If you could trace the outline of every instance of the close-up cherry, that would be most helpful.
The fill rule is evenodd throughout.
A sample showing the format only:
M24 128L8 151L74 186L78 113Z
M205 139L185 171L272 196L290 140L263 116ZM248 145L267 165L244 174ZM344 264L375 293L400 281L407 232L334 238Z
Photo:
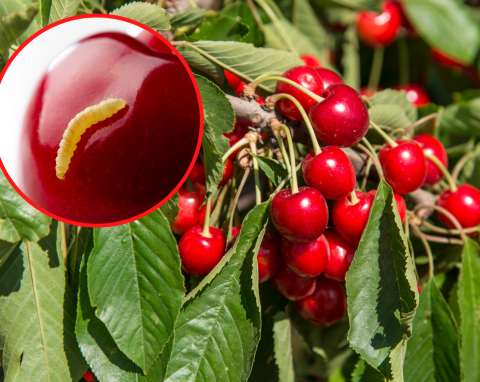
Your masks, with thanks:
M301 300L296 301L295 305L301 315L307 320L317 326L326 327L333 325L342 319L346 312L347 304L347 300L345 292L342 285L338 281L332 280L322 276L316 278L316 286L314 292Z
M337 83L343 84L344 82L343 80L338 74L331 70L326 68L317 68L316 71L323 83L325 90L326 88L333 84L339 84Z
M388 1L382 1L382 13L378 13L370 11L362 11L358 13L357 24L357 29L360 40L367 45L373 47L382 47L391 44L395 39L402 24L402 19L400 11L394 2Z
M319 238L310 242L302 243L297 243L291 242L284 238L282 238L281 245L281 255L284 262L298 275L304 277L315 277L323 273L325 270L329 261L329 249L327 241L323 234Z
M222 178L219 184L220 187L225 186L232 177L233 175L234 170L234 166L232 160L229 158L227 158L225 162L225 167L224 171L222 175Z
M323 195L325 199L332 200L338 200L346 197L354 190L356 183L356 176L354 168L350 160L342 150L334 146L328 146L321 149L321 153L315 156L314 152L309 153L305 158L302 164L302 170L304 179L308 186L316 189Z
M323 67L321 62L315 55L309 54L303 54L299 57L304 61L305 65L311 67L315 69Z
M478 226L480 223L480 190L468 184L461 184L455 192L448 190L443 192L437 202L437 205L443 208L452 214L458 221L463 228L469 228ZM445 226L450 229L456 229L454 223L445 215L441 213L438 213L439 218Z
M381 150L378 157L383 169L386 182L391 186L394 192L403 195L415 191L423 185L426 179L427 171L426 159L422 149L416 141L397 140L397 146L392 148L389 143Z
M204 277L214 268L225 254L226 242L225 236L220 229L213 227L209 227L209 235L203 235L204 226L199 225L195 225L183 234L178 245L179 253L183 270L189 275L197 277Z
M230 147L234 146L237 142L244 138L245 134L250 131L249 127L253 124L245 118L237 117L235 123L233 131L229 133L222 134L229 139L229 143ZM240 148L232 153L229 157L233 162L236 158L240 149Z
M300 66L289 69L281 76L299 84L316 94L320 96L324 89L323 83L315 70L308 66ZM278 81L276 86L275 93L285 93L291 95L299 102L306 112L317 102L309 96L293 86L282 81ZM294 121L303 121L303 118L296 105L291 101L287 99L281 99L275 104L285 117Z
M310 187L300 187L298 192L293 194L291 189L283 190L276 194L271 203L270 212L273 224L278 232L286 239L293 242L307 242L315 240L322 235L326 228L328 220L328 208L324 198L318 191Z
M226 70L224 70L225 77L230 86L235 90L242 82L241 79L234 74Z
M364 193L360 191L355 191L356 200L352 202L350 196L337 201L334 205L332 212L332 217L333 223L338 233L348 242L353 245L358 245L368 221L370 210L374 200L374 195L368 193Z
M200 215L201 207L203 203L204 197L201 193L188 190L182 188L178 191L179 195L179 211L177 217L171 224L171 228L174 233L178 235L182 235L189 229L195 225L202 224Z
M268 232L265 232L264 236L257 255L257 259L259 276L259 283L262 283L272 278L278 270L282 263L280 251L280 239L275 235Z
M324 234L326 240L328 244L330 257L324 275L326 277L333 280L344 282L346 274L349 269L354 257L357 247L349 243L334 229L327 229Z
M368 111L364 102L360 95L352 88L344 84L332 84L320 95L325 99L321 102L314 105L309 112L309 116L316 135L318 139L326 144L341 147L349 147L358 143L365 135L369 127L369 116Z
M413 136L413 140L419 143L424 152L428 154L433 155L448 169L448 158L446 150L442 143L432 135L424 134ZM435 184L441 180L445 176L442 172L435 163L434 163L429 159L427 159L427 175L424 184L426 186L431 186Z
M394 193L394 197L399 215L402 223L404 222L406 215L407 208L406 205L405 201L402 196L396 193ZM372 190L368 192L375 196L376 194L376 190Z
M206 178L205 167L199 160L192 169L189 175L191 180L192 184L198 183L204 185L206 184ZM234 170L234 166L232 161L228 157L225 163L225 167L219 186L223 186L227 184L228 181L232 178Z
M302 277L298 275L283 262L271 280L276 289L286 298L290 300L295 301L302 299L311 294L312 294L315 288L317 278L310 278Z
M420 107L428 105L430 101L429 97L425 90L418 84L411 84L407 85L396 86L394 89L399 90L405 90L407 99L413 104L417 107Z

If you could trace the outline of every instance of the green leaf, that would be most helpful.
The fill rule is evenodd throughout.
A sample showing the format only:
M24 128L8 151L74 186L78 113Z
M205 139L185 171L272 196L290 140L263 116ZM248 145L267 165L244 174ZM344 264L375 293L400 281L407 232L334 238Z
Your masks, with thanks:
M441 131L445 131L461 135L480 137L480 97L469 100L465 105L453 104L446 107L443 113L439 128Z
M342 46L343 51L342 62L344 79L346 84L352 87L358 91L361 85L360 71L359 43L356 29L354 25L350 25L347 29L344 35L345 40Z
M239 42L200 41L191 44L194 48L184 45L180 45L176 46L177 50L181 53L189 65L207 73L220 83L224 81L223 69L226 69L237 75L246 82L250 82L260 75L268 71L277 71L284 72L294 66L304 65L303 61L294 53L272 49L262 48L256 48L251 44ZM267 85L264 83L259 85L266 90L272 92L274 91L274 82ZM210 59L212 58L218 61L222 66L218 65ZM204 54L208 55L210 58L206 58Z
M156 31L170 30L170 18L165 9L159 6L148 3L138 1L123 5L123 6L111 12L111 14L128 18L141 23L151 28Z
M237 19L248 26L251 32L243 38L243 42L251 43L257 46L264 46L264 37L263 33L260 29L247 3L243 1L236 1L233 3L228 5L220 11L220 15L230 16Z
M205 18L206 14L206 10L201 8L191 8L184 12L174 14L170 19L170 23L172 27L177 29L181 28L190 27L200 24Z
M276 160L261 156L256 156L259 166L276 187L288 176L288 171L285 166L285 165ZM306 185L303 179L302 171L301 169L297 172L297 176L298 186L301 187L306 186ZM285 185L288 186L288 183Z
M34 5L29 2L26 6L27 1L23 2L20 0L2 0L0 3L0 17L6 16L12 13L24 10ZM19 46L40 29L40 25L35 17L24 33L21 34L13 43Z
M418 294L413 263L402 227L391 187L381 180L371 209L369 219L346 279L348 310L350 325L348 337L351 346L368 363L389 379L404 359L391 357L402 350L397 345L404 346L411 333L411 322L414 316L418 298Z
M462 183L468 183L480 189L480 143L478 143L472 151L475 155L466 162L465 163L460 174L459 179Z
M363 359L359 359L352 374L352 382L384 382L385 380L383 376L376 370L368 364Z
M459 333L452 313L433 277L423 288L415 317L412 324L413 328L412 338L408 342L404 371L406 381L417 382L431 381L436 382L461 381L459 350Z
M324 48L327 42L328 34L324 27L321 24L310 4L308 0L294 0L293 5L292 24L296 26L303 35L307 36L315 46L317 50L321 51L319 58L322 63L326 63L327 61L324 53Z
M166 217L170 224L175 220L178 214L179 210L179 195L177 191L173 196L160 207L160 209L165 217Z
M246 25L229 16L221 16L212 20L205 20L194 33L188 36L189 41L209 40L212 41L243 41L243 39L249 32L249 27Z
M52 4L52 0L39 0L40 10L40 23L42 27L46 27L49 23L50 17L51 8Z
M37 210L24 200L14 189L0 170L0 240L5 240L13 243L23 239L31 241L37 241L48 234L50 224L52 219Z
M8 51L10 47L27 29L32 22L39 10L33 6L28 8L19 10L3 16L0 19L0 53L6 61L8 59Z
M403 109L405 113L409 120L413 122L417 120L417 110L415 106L407 99L405 90L401 90L399 91L391 89L386 89L376 93L368 99L371 102L372 106L381 104L388 105L394 105L398 106Z
M420 35L428 44L435 47L468 64L472 63L478 50L479 42L479 31L478 26L470 14L469 7L461 2L452 0L405 0L404 7L406 13L409 20Z
M250 373L260 334L260 314L258 296L258 274L254 272L256 264L256 251L261 243L269 215L269 201L256 206L249 213L243 223L238 239L233 247L216 268L187 297L176 325L175 338L171 359L168 366L166 382L179 381L183 382L204 381L246 381Z
M77 13L80 4L80 0L52 0L52 7L50 13L50 23L69 17L75 16Z
M480 378L480 322L478 318L480 317L480 262L478 244L470 239L466 239L462 255L462 265L459 278L458 291L458 301L460 309L461 321L460 327L461 337L461 356L462 368L464 375L463 381L468 382L478 381Z
M392 130L399 129L404 129L411 125L412 123L406 115L404 110L400 106L394 105L379 104L372 106L369 110L370 120L380 126L384 127L388 127Z
M173 331L175 322L179 312L184 293L183 278L180 267L180 260L176 243L167 220L157 209L152 213L131 223L109 228L94 229L94 246L88 262L88 289L92 306L97 308L96 315L105 324L121 351L133 361L146 373L154 361L162 351Z
M291 339L291 329L292 331L290 320L284 312L278 312L274 317L274 321L275 321L273 329L275 359L279 370L279 382L295 382L295 374L293 362L293 355Z
M8 259L4 267L0 268L0 342L3 346L3 356L2 365L5 370L5 381L78 381L86 370L87 366L79 350L74 334L75 305L65 279L65 269L57 257L56 253L44 253L38 244L25 241L21 246L16 248Z
M18 244L18 242L11 243L6 241L0 240L0 267L2 267Z
M81 263L80 274L80 283L78 295L78 302L77 317L75 331L80 349L92 370L100 382L155 382L162 381L165 374L166 366L170 353L172 340L170 339L163 351L160 357L156 359L146 376L143 375L141 369L137 366L125 355L118 348L103 322L98 319L95 314L95 309L91 306L88 294L87 268L86 264L93 248L93 233L92 231L87 240L84 258Z
M232 106L225 94L214 84L201 76L195 76L201 94L205 120L202 146L203 150L206 175L206 192L211 193L216 190L224 172L224 165L221 157L229 150L229 140L222 134L232 132L235 121L235 114Z
M70 286L73 291L77 291L79 282L80 265L85 248L87 239L91 231L91 228L75 226L70 226L70 242L68 247L67 262L66 268L67 266L68 281Z

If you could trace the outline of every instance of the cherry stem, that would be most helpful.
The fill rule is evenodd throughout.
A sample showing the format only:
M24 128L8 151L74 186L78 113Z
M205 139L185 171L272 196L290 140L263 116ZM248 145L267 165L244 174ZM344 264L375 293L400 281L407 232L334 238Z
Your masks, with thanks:
M453 193L457 191L457 187L453 178L443 164L435 155L429 154L428 153L424 151L424 154L426 158L430 160L438 167L445 177L449 185L450 191Z
M276 130L273 130L274 135L278 142L280 147L284 162L286 166L288 172L290 175L292 171L291 167L289 159L288 161L288 156L283 140L279 131L275 129Z
M299 103L297 99L288 94L283 93L279 94L276 94L267 98L273 103L275 103L281 99L287 99L294 103L297 108L301 114L306 126L313 144L315 155L319 155L321 153L321 149L316 137L314 130L308 117L303 106Z
M226 194L229 189L231 184L231 180L230 180L227 185L223 188L217 200L217 202L214 209L212 213L211 221L211 225L213 226L217 226L223 204Z
M262 20L257 10L253 1L251 0L247 0L247 3L251 11L254 18L258 25L260 30L263 32L265 31L265 28Z
M403 131L399 136L399 139L408 134L414 129L418 126L430 120L438 117L438 113L432 113L420 119L409 126L405 129Z
M319 96L313 92L307 89L301 85L289 79L279 76L267 76L269 77L265 77L258 79L257 79L250 84L253 88L257 88L255 87L258 86L262 83L268 81L279 81L284 82L296 88L309 96L317 102L321 102L325 99L324 98Z
M222 160L224 163L227 159L232 153L241 147L249 143L251 141L245 137L241 139L231 147L230 147L228 151L223 155Z
M243 176L236 193L233 202L230 214L229 225L229 231L227 237L227 246L231 241L232 237L231 236L231 232L233 225L233 221L239 198L250 173L251 170L250 167L247 167L244 172Z
M207 199L206 210L204 225L203 230L201 234L205 237L211 238L210 229L209 231L210 225L211 203L211 199L212 197L210 194Z
M469 152L463 156L457 163L454 168L451 175L453 181L455 184L461 171L466 162L475 156L475 152Z
M427 254L429 265L429 277L430 279L433 275L434 271L434 266L433 255L431 249L425 236L416 225L412 223L411 225L414 233L417 237L419 237L422 242L422 243L425 248Z
M192 0L187 0L187 1L190 5L192 8L196 8L198 7L196 3Z
M356 205L359 201L358 197L357 199L355 188L351 193L350 196L351 200L351 204L354 205Z
M61 238L61 249L63 253L63 256L64 264L67 265L67 260L68 252L66 244L67 244L66 226L64 222L60 222Z
M293 174L289 173L286 178L285 178L280 182L278 186L275 190L270 196L270 199L272 199L285 185L292 177L292 175ZM297 166L295 169L295 173L300 170L302 166L303 160L297 165Z
M368 157L365 167L365 171L363 177L360 189L365 192L366 192L366 185L367 179L369 175L371 167L373 163L371 157Z
M261 204L261 195L260 182L259 171L258 162L256 157L257 153L257 149L256 144L255 142L250 142L250 147L253 154L252 158L254 175L255 185L256 205Z
M382 71L384 52L384 47L378 47L374 49L373 60L369 79L368 84L368 89L371 93L377 91L379 84Z
M365 139L364 143L368 143L368 145L370 145L369 149L368 149L364 146L358 142L357 147L358 147L368 155L373 162L375 166L380 178L384 180L384 176L383 171L377 156L373 148L367 140Z
M401 37L403 38L398 39L398 49L400 65L399 66L399 85L405 85L409 83L409 58L408 45L405 37Z
M370 121L370 125L378 132L387 143L391 145L392 148L398 146L398 144L387 134L376 124L372 121Z
M466 242L467 238L464 230L456 218L448 211L442 207L441 207L437 205L423 204L419 204L421 205L417 205L412 212L416 213L423 209L433 209L447 217L452 223L459 231L462 238Z
M433 232L450 235L460 235L461 231L455 229L455 230L451 229L447 229L435 226L431 224L426 221L422 221L421 223L424 227ZM466 234L478 232L480 231L480 227L472 227L464 229L463 230Z
M287 138L289 148L291 165L292 171L292 195L298 192L298 188L297 175L295 169L295 157L293 143L290 131L286 125L282 124L280 124L278 129L282 129L285 131Z

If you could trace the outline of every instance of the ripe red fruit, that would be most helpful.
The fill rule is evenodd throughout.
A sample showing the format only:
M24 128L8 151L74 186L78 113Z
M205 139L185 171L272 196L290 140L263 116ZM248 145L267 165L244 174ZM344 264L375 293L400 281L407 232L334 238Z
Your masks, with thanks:
M115 33L107 33L90 37L76 44L74 49L66 50L47 71L33 97L26 115L21 147L21 189L36 204L52 213L74 221L92 224L111 223L136 216L155 206L176 187L190 166L198 143L200 118L198 101L191 78L176 55L156 52L128 36ZM127 106L112 117L89 128L81 137L65 179L57 179L55 172L55 162L59 145L68 124L81 111L108 98L120 98L126 100Z
M360 40L367 45L374 47L386 46L393 42L395 39L402 23L402 19L401 14L397 6L393 2L385 1L382 4L383 12L379 14L379 13L368 11L362 11L358 13L357 24L357 29Z
M200 224L200 209L203 203L204 197L199 193L183 189L178 190L179 196L179 212L177 218L171 223L171 228L174 233L178 235L182 235L189 229L195 225Z
M244 138L245 134L250 131L249 126L254 126L250 121L244 118L238 117L237 116L233 131L229 133L222 134L229 139L229 143L230 147L231 147L243 138ZM231 160L235 160L237 156L240 149L235 150L229 157Z
M335 229L328 229L324 235L328 243L330 256L328 264L324 274L324 276L330 279L343 282L345 281L345 276L353 260L357 247L349 243L342 238Z
M340 200L335 203L332 212L332 220L337 231L345 240L351 244L356 245L358 244L368 221L370 210L374 200L374 196L368 193L364 193L360 191L355 191L356 196L359 200L357 204L352 204L350 196Z
M265 232L263 239L258 252L257 258L259 277L259 283L262 283L272 278L273 276L278 270L282 263L281 259L280 250L280 239L275 235L268 232Z
M314 152L309 153L305 158L302 164L302 171L304 179L308 186L316 189L323 195L325 199L334 200L338 200L348 196L354 190L356 183L356 176L354 168L350 160L342 150L334 146L322 147L321 153L316 156Z
M271 203L270 210L273 225L281 235L290 241L295 242L306 242L315 240L322 235L325 230L328 220L328 208L324 198L317 190L309 187L301 187L298 192L292 195L292 190L290 189L280 191L273 199Z
M333 280L330 280L320 275L316 280L316 287L314 292L308 296L296 302L295 304L300 314L307 320L315 325L323 327L331 326L341 320L346 311L347 305L347 300L345 292L342 285L338 282Z
M294 243L282 238L281 245L281 253L283 261L298 275L304 277L315 277L323 273L325 270L329 261L329 250L327 241L323 234L319 238L310 242L302 243Z
M221 230L214 227L209 227L210 237L202 236L203 226L197 225L189 229L181 238L178 247L183 270L191 276L200 277L206 276L218 263L225 254L226 240Z
M289 79L301 85L316 94L320 95L324 89L322 81L314 69L307 66L298 66L290 69L283 74L282 77ZM276 86L275 93L285 93L291 95L300 103L307 113L313 105L315 105L316 101L301 91L289 84L279 81L278 81ZM294 121L304 121L298 109L292 101L285 99L281 99L276 104L280 112L287 118Z
M419 143L424 152L428 154L433 155L438 158L443 165L448 169L448 157L445 148L441 142L434 137L430 135L426 134L421 134L413 137L413 140ZM440 169L432 161L427 158L427 174L424 185L427 186L431 186L441 180L444 176Z
M395 142L399 145L393 148L388 144L381 150L378 157L383 169L386 182L391 186L394 192L401 194L406 194L414 191L422 186L425 181L427 173L426 159L419 144L414 141L399 140Z
M325 90L329 86L333 84L339 84L337 83L343 84L344 82L343 80L338 74L331 70L324 68L317 68L316 71L323 83Z
M199 160L194 166L189 174L190 180L193 184L199 184L204 185L206 184L205 169L203 165Z
M364 102L360 95L352 88L343 84L332 84L320 95L326 99L310 108L309 117L316 135L318 139L326 144L341 147L349 147L358 143L365 135L369 127L369 118L368 111Z
M83 375L83 379L87 382L97 382L97 380L92 371L90 369Z
M298 275L290 269L284 262L279 268L271 280L276 289L285 297L290 300L294 301L302 299L311 294L312 294L315 288L317 278L305 278Z
M304 61L305 65L311 67L315 69L322 67L322 63L321 62L316 56L309 54L303 54L299 57Z
M220 187L225 186L232 177L233 175L234 170L234 166L230 158L227 158L226 162L225 160L225 167L224 171L222 175L222 178L219 184Z
M455 193L448 190L442 193L437 203L438 206L442 207L451 213L458 221L463 228L469 228L478 226L480 223L480 190L468 184L461 184ZM438 213L439 218L445 226L450 229L455 229L454 224L445 215Z
M224 70L224 73L227 81L231 87L235 90L241 83L242 82L241 79L232 73L226 70ZM243 92L243 89L242 90Z
M238 233L241 230L242 226L240 225L238 226L236 226L232 227L232 238L234 238ZM233 244L233 239L232 242Z
M408 85L397 86L393 89L400 90L405 90L407 94L406 95L407 99L413 104L417 107L425 106L429 104L430 100L428 95L424 89L420 85L414 84L410 84Z
M406 216L406 205L405 201L402 196L396 193L394 193L394 197L396 202L397 210L398 210L401 221L403 223ZM376 194L376 190L372 190L368 192L375 196Z

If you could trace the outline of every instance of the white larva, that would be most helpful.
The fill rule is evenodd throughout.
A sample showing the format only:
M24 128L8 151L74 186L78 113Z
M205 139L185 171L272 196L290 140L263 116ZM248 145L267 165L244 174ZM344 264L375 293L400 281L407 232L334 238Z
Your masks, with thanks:
M71 162L71 159L82 136L88 128L97 123L111 117L126 106L126 100L111 98L101 101L99 104L88 107L84 110L76 115L69 123L63 135L63 139L61 140L56 159L56 175L59 179L63 180Z

